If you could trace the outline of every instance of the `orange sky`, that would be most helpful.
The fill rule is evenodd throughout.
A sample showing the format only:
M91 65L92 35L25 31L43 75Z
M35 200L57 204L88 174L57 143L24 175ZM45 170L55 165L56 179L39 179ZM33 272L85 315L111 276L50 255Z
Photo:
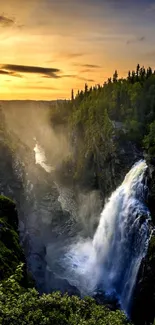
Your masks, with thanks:
M128 69L134 69L137 63L155 68L154 60L155 54L155 2L151 0L138 0L136 1L116 0L28 0L0 0L0 31L1 53L0 82L0 99L46 99L69 98L72 87L75 91L84 87L85 81L90 85L102 83L113 74L114 70L118 68L119 76L126 76Z

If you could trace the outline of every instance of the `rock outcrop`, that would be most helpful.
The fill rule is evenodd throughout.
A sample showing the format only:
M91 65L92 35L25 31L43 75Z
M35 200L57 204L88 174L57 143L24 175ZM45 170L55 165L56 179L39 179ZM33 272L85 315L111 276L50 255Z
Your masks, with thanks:
M135 325L147 325L152 324L155 316L155 307L154 309L155 303L155 233L153 233L149 245L147 254L145 258L143 260L140 268L136 286L133 299L133 306L132 310L131 317Z
M0 196L0 280L2 280L13 274L16 268L21 262L25 262L23 251L20 245L19 239L18 228L18 219L16 207L13 201L12 201L4 196Z

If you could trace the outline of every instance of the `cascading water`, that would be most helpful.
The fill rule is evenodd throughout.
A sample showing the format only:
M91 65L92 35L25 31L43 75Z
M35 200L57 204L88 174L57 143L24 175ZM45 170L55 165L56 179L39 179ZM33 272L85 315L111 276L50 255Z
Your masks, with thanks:
M35 154L35 158L36 164L40 164L45 170L45 171L49 173L54 170L54 168L50 166L46 163L46 158L45 153L43 149L40 145L36 143L36 144L33 150L34 150Z
M93 239L85 240L80 239L79 242L69 247L68 251L61 260L61 264L64 270L63 275L61 273L60 277L67 279L70 284L76 286L80 291L82 295L94 295L97 290L102 290L108 295L114 295L119 299L122 309L128 314L130 313L131 301L132 295L138 272L142 259L146 254L150 235L149 224L150 218L150 214L145 204L147 193L147 187L145 183L145 173L147 166L143 160L134 165L126 176L121 186L114 192L102 211L99 224Z
M46 260L47 264L54 275L54 281L60 282L58 279L67 280L70 285L79 290L82 296L87 295L94 295L98 292L104 292L108 296L117 297L123 310L129 315L131 306L133 292L135 285L138 272L142 259L146 255L150 234L150 230L149 223L150 219L150 214L146 206L146 201L148 189L145 180L145 172L147 168L145 161L141 161L134 165L126 176L122 184L112 195L102 211L98 227L93 238L86 239L79 237L77 233L72 236L59 247L60 254L53 255L53 247L49 253L49 244L46 248L47 253ZM37 143L34 149L36 164L39 164L49 173L55 169L47 164L44 150ZM68 203L63 193L63 197L68 207ZM50 277L47 284L50 286ZM58 191L60 190L57 184ZM60 243L56 243L58 246Z

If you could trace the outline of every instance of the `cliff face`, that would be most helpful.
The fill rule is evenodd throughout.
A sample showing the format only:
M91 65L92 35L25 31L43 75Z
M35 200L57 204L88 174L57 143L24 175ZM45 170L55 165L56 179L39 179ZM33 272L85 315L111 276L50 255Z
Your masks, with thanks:
M7 198L3 196L0 196L0 280L2 280L13 274L16 268L19 264L20 262L24 262L24 257L22 249L19 242L18 225L18 220L17 211L14 202Z
M152 324L155 316L155 308L154 310L155 302L155 234L153 234L150 241L149 245L148 252L145 258L142 262L139 272L137 283L134 294L132 313L131 317L135 324L140 325L147 325Z
M15 269L20 262L25 262L23 251L20 245L20 242L18 228L19 224L18 220L18 216L16 206L14 202L18 202L15 199L15 191L18 198L20 198L21 194L22 184L19 184L19 182L15 182L15 175L13 169L13 159L11 151L8 147L7 143L7 139L4 133L4 129L1 128L0 131L0 185L0 245L0 279L5 278L14 273Z
M33 150L34 143L32 143L32 148L30 148L18 138L17 134L10 134L3 127L0 139L0 194L4 195L15 201L18 212L18 222L16 217L16 223L19 227L20 241L24 251L28 269L33 275L37 287L40 292L51 291L50 282L51 282L53 288L54 282L52 275L51 270L46 268L48 264L47 260L51 261L52 257L50 253L50 246L62 244L62 235L70 231L70 223L72 223L69 213L63 209L58 199L59 197L59 192L52 175L48 174L41 166L35 164L35 156ZM61 289L61 285L57 280L57 285L56 289ZM7 258L10 259L11 255Z
M121 184L126 174L130 170L134 163L143 158L143 157L142 153L137 150L135 146L135 145L130 142L126 141L121 141L119 137L114 140L115 142L115 148L114 152L106 157L104 151L102 151L98 150L97 157L97 162L98 162L95 167L95 173L97 177L98 186L102 193L103 197L109 197L114 190Z
M93 150L91 150L83 145L84 140L83 140L79 130L74 129L70 137L71 145L72 150L70 155L57 170L58 178L60 178L63 184L67 184L67 182L75 187L86 190L96 190L100 191L103 203L103 205L105 201L111 194L122 182L126 174L137 161L141 159L144 159L142 150L139 150L133 142L128 140L125 135L123 130L113 129L112 135L110 139L102 145L102 141L98 144L94 137Z
M147 162L149 167L148 172L148 185L149 189L147 205L151 213L152 220L151 227L152 231L152 235L149 244L148 251L146 256L143 260L140 268L138 276L133 299L132 318L136 325L148 325L154 321L155 315L155 307L154 309L155 303L155 167L152 160L151 162L147 156Z

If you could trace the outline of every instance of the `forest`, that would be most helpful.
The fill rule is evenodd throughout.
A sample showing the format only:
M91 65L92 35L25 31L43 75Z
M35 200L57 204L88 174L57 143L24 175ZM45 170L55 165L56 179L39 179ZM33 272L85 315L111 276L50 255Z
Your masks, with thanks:
M72 88L70 101L59 102L55 105L51 105L50 113L51 122L55 129L64 126L67 130L69 138L74 148L64 163L66 170L70 170L67 176L71 175L71 179L88 184L93 187L98 186L100 181L100 153L104 153L101 158L105 161L117 158L120 154L120 145L131 143L141 152L147 155L147 160L154 161L155 147L154 130L155 132L155 71L150 67L146 69L138 64L135 70L129 71L126 78L119 78L117 70L114 72L113 77L108 79L103 85L96 85L90 88L85 84L84 90L78 91L76 95ZM92 180L92 173L96 175Z
M70 144L70 152L58 167L56 173L65 184L66 180L75 186L92 190L100 189L103 201L118 185L124 176L126 169L132 164L134 152L136 153L136 157L145 158L149 165L155 167L155 71L150 68L141 67L139 63L134 71L129 71L126 78L119 78L117 70L113 73L113 77L108 79L103 85L96 85L90 88L85 84L84 90L80 90L75 94L73 89L71 93L71 100L59 101L50 104L49 113L51 127L58 132L64 129ZM151 304L155 304L155 241L152 239L149 254L148 263L151 276L148 282L152 281L153 294L144 307L144 301L140 302L141 306L137 305L137 308L147 309L141 311L143 322L134 316L131 320L118 307L112 308L109 302L102 304L90 297L81 298L77 296L55 292L47 294L40 294L37 289L32 275L26 272L26 263L24 255L19 243L18 218L14 203L1 195L0 200L0 241L1 245L0 256L0 324L4 325L25 324L48 325L127 325L131 324L142 325L152 325L155 315ZM151 182L152 193L149 201L153 224L155 219L154 203L155 197L155 178ZM147 275L143 286L147 287ZM113 176L108 178L109 173Z

